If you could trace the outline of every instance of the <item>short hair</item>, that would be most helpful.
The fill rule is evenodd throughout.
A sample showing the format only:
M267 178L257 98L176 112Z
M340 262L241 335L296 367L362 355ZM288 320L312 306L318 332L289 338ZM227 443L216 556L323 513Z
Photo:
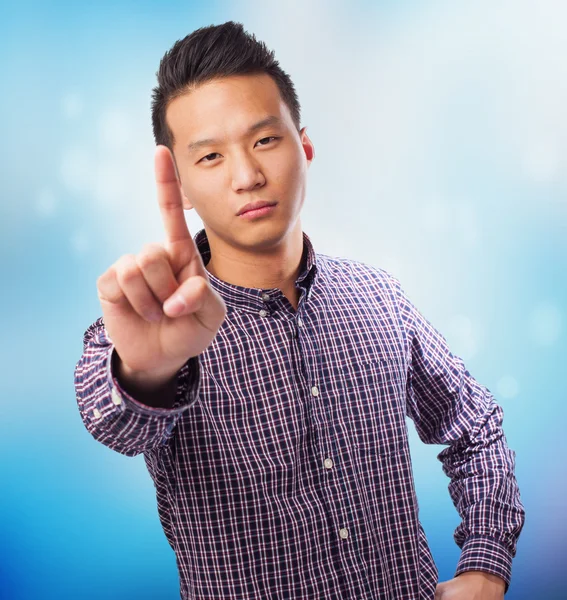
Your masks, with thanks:
M164 55L156 73L158 84L152 91L152 125L156 145L165 145L173 152L174 137L166 122L166 109L171 100L196 88L203 83L231 76L250 74L268 74L277 85L282 99L288 107L296 128L300 132L300 106L294 86L288 74L281 69L273 51L269 50L264 42L257 41L255 36L245 31L241 23L229 21L222 24L199 28L175 43Z

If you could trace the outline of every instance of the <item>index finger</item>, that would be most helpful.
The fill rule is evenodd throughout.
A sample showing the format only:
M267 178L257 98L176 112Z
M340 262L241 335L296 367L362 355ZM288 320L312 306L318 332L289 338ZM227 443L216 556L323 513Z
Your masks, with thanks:
M170 150L166 146L158 145L155 154L155 175L157 190L158 201L168 241L172 243L183 241L192 240L185 218L179 182L176 175L175 168Z

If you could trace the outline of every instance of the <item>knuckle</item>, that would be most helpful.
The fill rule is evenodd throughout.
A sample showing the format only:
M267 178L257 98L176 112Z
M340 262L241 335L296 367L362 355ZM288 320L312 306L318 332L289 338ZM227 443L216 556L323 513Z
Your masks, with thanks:
M206 293L209 287L208 283L204 278L199 276L195 276L195 280L194 287L195 290L198 295L202 295Z
M108 277L108 272L106 272L102 274L96 279L96 286L98 290L101 290L105 285L106 281Z
M97 293L99 298L106 296L109 287L106 279L102 276L101 276L97 279L96 284Z
M127 283L134 281L138 276L138 270L136 269L126 269L121 275L121 277L119 278L122 282Z
M114 302L118 301L123 295L120 285L117 279L114 265L96 279L96 285L97 293L99 300Z
M143 270L155 265L159 262L157 257L154 255L144 253L137 256L136 261L138 267Z
M116 272L122 271L125 267L132 263L135 259L135 258L133 254L125 254L120 257L113 265Z
M195 276L197 283L200 289L203 291L208 287L208 283L202 276L196 275L198 276Z
M134 255L129 254L124 256L118 261L116 270L117 274L117 279L121 282L129 282L135 279L140 276L139 270Z
M158 244L145 244L136 258L136 262L139 267L143 269L157 264L163 261L165 254L164 248Z
M116 273L115 265L113 265L97 277L96 282L97 289L103 289L109 287L115 279Z

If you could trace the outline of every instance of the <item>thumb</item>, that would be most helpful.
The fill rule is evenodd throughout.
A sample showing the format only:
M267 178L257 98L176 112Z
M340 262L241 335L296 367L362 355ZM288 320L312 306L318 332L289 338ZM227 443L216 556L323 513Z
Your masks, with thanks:
M166 315L173 318L191 314L198 314L200 321L207 327L209 323L216 330L218 323L219 317L225 313L225 307L224 302L220 296L211 286L207 278L198 275L187 278L170 297L164 303L163 308Z

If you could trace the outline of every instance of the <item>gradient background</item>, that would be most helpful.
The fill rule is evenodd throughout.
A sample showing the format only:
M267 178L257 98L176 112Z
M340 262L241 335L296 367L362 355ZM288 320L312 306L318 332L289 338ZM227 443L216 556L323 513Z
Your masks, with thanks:
M198 27L236 19L272 49L297 86L303 119L316 148L302 224L319 252L358 259L385 268L398 277L409 296L505 409L504 433L517 458L517 477L528 516L514 562L509 599L566 599L564 579L567 560L565 393L567 212L567 6L563 0L334 2L168 2L166 7L141 0L121 3L98 1L94 7L72 2L3 2L0 11L1 120L2 124L0 234L2 340L0 424L0 597L14 599L175 599L179 592L176 564L158 520L154 489L141 456L132 459L113 452L92 439L79 419L72 374L81 354L83 331L100 315L95 279L124 253L139 253L144 243L164 239L154 188L150 95L159 61L170 45ZM443 581L452 578L460 552L451 535L459 522L436 454L444 447L423 445L408 420L421 518ZM193 235L202 225L192 210L187 219Z

